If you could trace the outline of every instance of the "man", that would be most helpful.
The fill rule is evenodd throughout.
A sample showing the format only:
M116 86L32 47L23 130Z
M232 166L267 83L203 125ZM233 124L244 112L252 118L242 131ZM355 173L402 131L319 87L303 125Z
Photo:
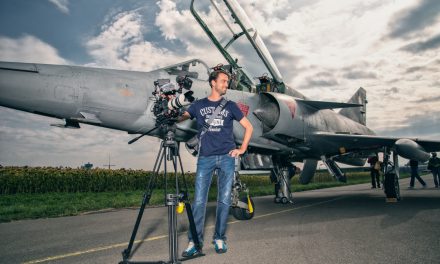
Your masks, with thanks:
M380 167L380 163L378 159L377 154L374 154L374 155L368 158L368 162L370 165L370 172L372 187L371 187L372 189L376 188L376 184L378 188L381 188L380 183L380 172L379 174Z
M422 184L423 188L426 188L427 186L424 180L419 176L418 169L418 161L414 160L410 160L411 176L410 184L409 189L413 189L414 187L415 178Z
M435 188L439 188L440 174L440 158L437 157L437 153L433 152L431 153L432 157L429 159L428 166L428 170L431 170L434 180Z
M235 167L235 158L244 153L246 150L252 134L253 128L251 124L234 102L228 101L221 112L213 121L209 129L203 136L200 142L201 146L197 163L197 167L195 187L195 196L193 206L193 215L197 233L200 244L200 250L196 247L193 241L191 232L188 232L189 243L188 247L181 255L185 257L190 257L201 253L201 248L203 245L204 226L208 193L214 170L218 169L217 178L218 194L215 231L213 241L217 253L223 253L227 252L226 237L227 220L231 203L231 195L233 179ZM209 96L193 103L183 115L180 121L196 118L199 136L203 127L222 100L222 96L226 94L229 81L229 75L226 71L220 70L214 70L209 77L209 81L211 88L211 92ZM241 147L237 149L235 143L233 132L233 120L238 121L245 130L243 141Z

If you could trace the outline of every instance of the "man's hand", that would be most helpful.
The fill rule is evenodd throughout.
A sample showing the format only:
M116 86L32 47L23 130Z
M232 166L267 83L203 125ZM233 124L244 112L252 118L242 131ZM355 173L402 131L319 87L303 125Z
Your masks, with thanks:
M245 151L246 150L238 149L233 149L235 150L231 150L229 153L230 156L234 157L238 157L238 156L243 154Z
M191 117L189 113L186 111L178 118L178 123L182 122L190 118Z
M251 124L247 118L245 117L243 117L240 121L239 123L245 128L245 132L242 144L240 148L238 149L231 150L229 153L232 157L237 157L243 154L244 154L247 149L253 130L253 128Z

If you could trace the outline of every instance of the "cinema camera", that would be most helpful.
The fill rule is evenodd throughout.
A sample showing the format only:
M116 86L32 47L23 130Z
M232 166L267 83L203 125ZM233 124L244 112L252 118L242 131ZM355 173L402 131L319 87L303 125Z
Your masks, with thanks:
M194 92L190 90L192 86L192 81L189 77L185 76L179 76L175 78L178 85L178 89L174 84L170 82L170 79L159 79L154 82L155 89L153 93L152 93L156 100L153 109L153 113L156 117L156 126L161 126L159 125L166 124L170 125L176 123L178 118L183 112L183 107L189 105L194 101L193 93Z

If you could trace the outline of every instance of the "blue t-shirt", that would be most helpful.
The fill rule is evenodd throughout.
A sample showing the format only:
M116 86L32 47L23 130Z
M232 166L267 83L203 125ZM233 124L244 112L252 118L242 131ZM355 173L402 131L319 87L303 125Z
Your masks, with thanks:
M219 117L214 119L208 131L203 135L201 143L200 156L223 155L236 148L233 132L233 120L240 121L244 116L235 102L228 101L222 111L220 112ZM190 115L191 119L196 118L197 122L198 133L199 137L202 129L205 122L207 122L221 101L211 101L207 98L203 98L191 104L187 111Z

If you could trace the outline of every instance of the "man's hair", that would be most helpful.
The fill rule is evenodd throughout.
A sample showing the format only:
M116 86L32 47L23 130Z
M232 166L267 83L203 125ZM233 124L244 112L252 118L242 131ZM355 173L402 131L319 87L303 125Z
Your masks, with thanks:
M212 88L211 81L216 80L217 80L218 77L220 73L222 73L228 76L228 78L230 78L230 74L226 71L222 70L218 70L211 72L209 78L209 83Z
M437 153L435 152L433 152L431 153L433 157L436 157L437 155Z

